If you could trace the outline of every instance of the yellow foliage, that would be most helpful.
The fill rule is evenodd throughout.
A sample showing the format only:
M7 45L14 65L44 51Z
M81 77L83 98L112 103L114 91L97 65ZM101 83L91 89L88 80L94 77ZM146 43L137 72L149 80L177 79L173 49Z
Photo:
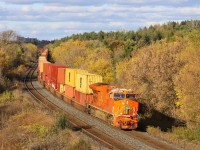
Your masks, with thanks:
M53 57L56 62L61 64L66 65L70 67L74 67L74 66L81 65L82 61L79 60L84 60L85 54L84 55L86 48L86 43L81 41L75 41L71 40L60 44L59 46L54 48L52 54ZM75 59L78 58L77 60ZM79 67L81 66L77 66Z
M102 75L104 77L103 81L108 83L112 82L113 74L112 70L111 55L110 50L107 48L102 47L100 48L95 48L94 44L99 44L94 41L86 41L88 42L82 41L77 41L69 40L69 41L61 43L61 44L53 49L53 58L57 61L55 62L60 63L68 66L72 68L76 68L88 70L91 73Z
M199 118L200 110L200 64L200 49L199 40L200 32L195 32L190 34L188 45L180 54L180 57L184 65L178 74L175 79L175 84L178 90L177 93L179 96L181 92L181 97L178 97L182 105L181 108L182 115L181 113L182 118L183 118L188 121L200 122L200 116Z
M32 124L30 125L25 125L21 126L22 129L26 129L28 133L29 132L32 132L36 134L40 137L42 137L46 136L50 129L50 127L47 127L43 125L37 124Z
M4 105L12 101L13 101L13 97L12 92L8 91L6 91L1 94L0 95L0 105Z
M163 40L137 51L133 56L128 62L124 62L117 67L118 72L118 76L124 84L124 87L127 87L136 90L140 96L141 100L147 104L147 105L152 107L161 112L169 115L173 115L173 108L175 108L176 97L176 93L175 88L173 81L174 77L179 70L180 62L178 58L179 53L184 47L184 43L180 42L174 43L167 43Z
M22 47L26 50L28 50L32 52L32 53L36 53L37 49L36 45L35 45L31 43L24 43L26 44L22 44Z

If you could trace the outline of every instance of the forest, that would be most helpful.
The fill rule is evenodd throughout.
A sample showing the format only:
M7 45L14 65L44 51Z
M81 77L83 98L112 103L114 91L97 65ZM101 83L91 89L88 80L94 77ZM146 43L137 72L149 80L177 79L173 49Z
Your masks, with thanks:
M146 129L148 133L164 138L187 149L196 148L200 145L200 63L200 20L189 20L191 21L174 22L170 22L160 25L154 25L142 28L135 31L116 31L106 32L102 31L78 34L71 35L55 41L48 44L45 47L49 49L49 60L53 62L65 65L74 68L84 69L92 73L98 74L103 76L103 82L115 85L121 88L133 89L138 95L137 100L140 104L139 108L140 112L141 121L148 120ZM21 77L30 65L30 63L37 60L37 45L29 43L24 43L15 31L9 30L0 33L0 110L2 115L0 123L2 127L2 132L5 137L12 132L7 132L6 124L9 124L9 117L4 117L4 112L4 107L12 108L5 111L12 111L5 115L5 116L15 114L12 109L16 109L10 103L16 95L12 91L17 88ZM167 125L170 121L164 122L162 115L181 121L182 128L175 122L171 123L171 127L164 130L170 132L161 132L163 125ZM24 99L24 94L18 94L17 111L22 101L19 99ZM20 112L24 113L24 108L20 106ZM36 140L36 146L43 143ZM192 145L187 143L192 140ZM155 112L161 115L154 115ZM28 103L28 111L30 106ZM10 129L14 130L14 127Z
M153 25L149 27L142 28L136 31L127 31L105 32L101 31L97 33L95 32L79 34L75 34L64 38L46 46L50 50L51 54L50 57L52 61L69 66L69 67L85 69L92 73L102 75L104 82L123 88L130 88L136 91L139 94L138 101L146 105L148 109L148 114L153 109L167 116L179 119L185 121L187 127L197 127L200 122L200 64L200 21L196 20L190 20L192 21L170 22L160 25Z
M37 46L33 44L29 43L24 43L20 40L19 36L16 32L12 30L8 30L0 33L0 93L6 90L11 90L14 84L15 86L15 82L19 81L24 73L24 72L29 65L31 61L36 61L37 57Z
M45 43L50 43L47 41L39 41L20 37L16 32L11 30L7 30L0 33L0 133L0 141L1 149L66 149L70 150L95 149L96 144L91 144L84 138L69 129L69 124L66 118L61 114L57 112L53 112L41 107L35 104L33 99L26 91L23 84L23 77L27 72L28 68L32 65L33 62L37 62L38 53L37 50L38 45L32 44L37 41L37 44L42 45ZM27 40L33 43L27 43L26 39Z

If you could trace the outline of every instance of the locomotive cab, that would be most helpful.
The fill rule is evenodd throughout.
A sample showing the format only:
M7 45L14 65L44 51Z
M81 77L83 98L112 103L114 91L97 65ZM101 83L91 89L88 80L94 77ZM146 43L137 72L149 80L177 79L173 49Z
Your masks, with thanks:
M139 120L137 112L138 112L138 102L134 101L136 100L136 93L133 92L133 91L125 89L115 89L110 92L110 98L114 100L114 104L112 112L113 112L114 116L114 126L120 127L122 129L136 129L138 126L138 122Z
M90 114L107 122L112 125L113 125L122 129L136 129L138 126L138 122L139 120L137 112L138 112L138 102L136 102L136 95L138 95L131 90L123 89L116 88L115 86L111 86L107 84L100 83L96 83L89 86L93 91L93 99L90 101L88 103L90 109L89 110Z

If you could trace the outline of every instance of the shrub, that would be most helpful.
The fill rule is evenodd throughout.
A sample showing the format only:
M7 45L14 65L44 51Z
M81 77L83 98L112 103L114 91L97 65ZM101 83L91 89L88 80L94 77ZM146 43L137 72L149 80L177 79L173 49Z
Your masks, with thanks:
M150 134L154 135L158 135L162 132L160 128L158 127L154 128L156 127L148 126L147 128L147 132Z
M199 127L195 129L191 129L182 127L173 128L172 130L172 134L176 136L177 138L184 139L192 140L196 140L200 141L200 125Z
M0 96L0 104L4 104L3 105L8 103L12 101L13 101L14 98L13 97L12 92L6 90L6 91L3 92Z
M69 124L65 116L64 115L60 115L57 120L56 123L56 128L59 129L63 130L64 129L70 126L69 125Z
M28 132L32 132L36 134L40 137L44 137L49 133L50 129L50 128L43 125L35 124L30 125L22 126L22 128L27 129Z
M83 139L79 139L79 140L76 144L71 147L71 150L75 150L73 149L80 150L91 150L91 148Z

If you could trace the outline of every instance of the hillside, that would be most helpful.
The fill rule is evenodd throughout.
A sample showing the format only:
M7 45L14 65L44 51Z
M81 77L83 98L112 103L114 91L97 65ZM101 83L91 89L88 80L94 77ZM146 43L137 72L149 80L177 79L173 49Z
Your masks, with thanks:
M198 149L200 142L200 77L200 21L194 19L193 21L171 22L161 25L156 25L134 31L127 31L105 32L101 31L97 33L93 32L73 35L56 41L45 46L50 50L49 59L54 62L69 66L70 67L84 69L92 73L102 75L104 82L123 88L130 88L137 92L140 105L139 109L141 118L139 126L151 134L161 137L180 145L187 149ZM59 120L36 108L28 101L20 91L15 91L18 87L21 76L29 66L31 61L37 61L37 49L36 45L29 43L24 43L17 38L19 36L13 31L0 32L0 93L1 133L0 137L4 147L10 148L11 143L16 142L12 146L30 148L39 148L43 146L51 146L51 142L56 142L55 139L69 133L66 131L59 130L57 136L53 129ZM44 118L44 122L38 123L41 119L40 116L32 116L40 112ZM70 147L79 145L88 146L81 140ZM13 138L9 136L13 131L17 131ZM49 141L43 141L42 137L48 138L52 136ZM70 143L54 143L61 146ZM25 121L34 118L31 123ZM21 133L23 139L19 138ZM27 139L34 143L29 143ZM24 120L25 124L21 124ZM46 123L50 123L48 127Z
M200 115L199 117L200 107L200 53L200 21L194 19L193 21L171 22L161 25L156 25L134 31L129 31L105 32L101 31L97 33L93 32L73 35L54 42L56 43L45 46L50 49L52 60L70 67L85 69L92 73L99 74L103 76L105 82L124 88L130 88L136 91L139 95L138 101L141 103L140 108L142 120L141 121L144 126L151 126L158 127L163 130L173 131L176 132L176 128L172 126L184 126L182 132L175 136L180 138L192 140L199 140L200 135L199 132ZM188 129L194 130L195 135L189 135L184 132ZM166 125L163 125L163 121L165 121Z

